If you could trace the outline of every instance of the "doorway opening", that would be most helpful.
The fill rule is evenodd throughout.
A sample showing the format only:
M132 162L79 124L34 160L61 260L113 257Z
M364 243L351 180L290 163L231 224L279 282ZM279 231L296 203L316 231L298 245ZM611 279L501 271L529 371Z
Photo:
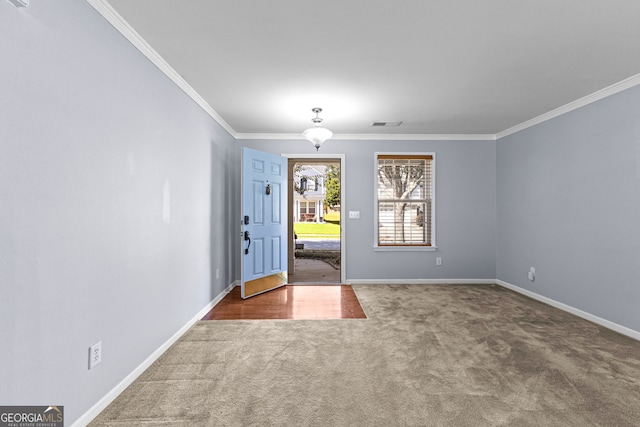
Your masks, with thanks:
M342 158L321 157L289 157L288 163L289 175L289 201L288 205L289 229L289 249L288 272L289 284L336 284L343 283L343 253L341 197L342 193Z

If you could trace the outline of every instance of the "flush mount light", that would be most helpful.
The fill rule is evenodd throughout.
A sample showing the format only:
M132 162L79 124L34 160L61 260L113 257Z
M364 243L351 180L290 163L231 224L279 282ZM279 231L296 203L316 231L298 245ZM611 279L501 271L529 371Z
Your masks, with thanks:
M314 144L316 150L320 150L319 149L323 142L332 137L333 133L329 130L325 128L321 128L320 125L324 119L319 118L319 113L322 112L322 108L316 108L312 108L312 112L316 114L316 117L311 119L311 120L314 125L314 127L306 129L302 134L308 140Z
M27 7L29 4L29 0L8 0L10 3L17 7Z

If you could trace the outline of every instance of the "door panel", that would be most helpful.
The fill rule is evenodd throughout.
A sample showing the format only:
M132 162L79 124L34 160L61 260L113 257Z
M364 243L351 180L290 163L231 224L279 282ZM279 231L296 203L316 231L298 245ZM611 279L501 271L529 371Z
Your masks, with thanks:
M248 215L248 222L243 220L242 247L242 297L246 298L283 285L287 283L286 261L287 257L287 247L283 242L287 242L287 171L285 158L256 150L243 148L242 194L242 211L243 219Z
M281 190L282 185L278 184L272 184L272 194L273 200L271 217L272 219L272 224L281 224L282 220L282 207L283 201L286 202L286 198L282 201Z
M252 258L253 262L253 270L251 276L247 279L254 279L264 275L265 271L264 266L264 252L263 250L264 246L262 238L258 239L256 237L254 245L255 245Z
M271 271L273 272L282 270L281 261L281 253L282 249L281 244L281 237L272 237L272 264Z

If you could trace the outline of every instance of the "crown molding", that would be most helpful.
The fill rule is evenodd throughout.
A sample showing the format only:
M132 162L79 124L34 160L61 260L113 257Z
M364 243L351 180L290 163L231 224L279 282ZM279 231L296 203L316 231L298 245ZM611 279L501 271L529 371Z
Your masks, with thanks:
M452 140L460 141L461 140L495 140L495 134L334 134L331 140L363 140L367 141L376 140L386 140L423 141L427 140L431 141ZM255 140L259 139L270 140L305 140L301 134L253 133L236 133L235 138L239 140Z
M190 97L210 116L228 132L231 136L235 137L236 133L212 107L162 58L128 23L106 0L87 0L87 2L146 57Z
M304 140L301 134L263 133L238 133L198 94L196 90L187 83L142 37L106 0L86 0L90 5L101 15L135 47L200 106L209 115L217 122L232 136L238 140L254 140L258 139L273 140ZM335 134L332 139L349 140L473 140L495 140L495 134L477 134L463 135L444 134L440 135L432 134Z
M422 141L427 140L431 141L448 140L495 140L495 134L335 134L332 139L353 140L394 140L417 141Z
M304 140L301 134L251 133L237 133L156 51L146 42L106 0L85 0L144 55L199 105L210 116L233 137L238 140L253 140L257 139L272 140ZM584 97L495 134L335 134L332 139L337 140L393 140L416 141L457 140L497 140L542 123L640 84L640 73Z
M238 140L259 140L263 139L268 140L306 140L301 134L277 133L236 133L234 137Z
M638 85L640 85L640 73L584 97L574 101L517 125L496 134L496 140L510 135L552 119L600 100Z

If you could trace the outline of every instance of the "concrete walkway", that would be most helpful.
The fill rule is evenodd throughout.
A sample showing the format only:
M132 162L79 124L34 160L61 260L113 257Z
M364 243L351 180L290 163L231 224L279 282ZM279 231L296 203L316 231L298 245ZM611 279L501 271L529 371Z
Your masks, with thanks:
M289 282L293 284L298 283L307 283L311 284L328 283L341 283L341 279L340 276L341 270L335 270L332 266L321 260L298 258L295 261L295 274L289 277Z
M329 250L340 250L340 239L297 239L296 243L300 244L304 244L304 249Z

